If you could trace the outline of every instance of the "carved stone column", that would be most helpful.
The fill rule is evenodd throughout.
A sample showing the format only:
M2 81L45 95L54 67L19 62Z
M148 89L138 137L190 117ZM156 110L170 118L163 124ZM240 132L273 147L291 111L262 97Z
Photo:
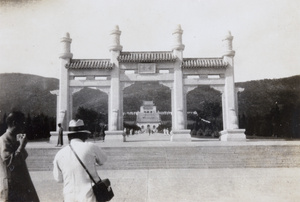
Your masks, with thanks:
M174 80L172 92L172 132L171 141L191 141L190 130L186 130L185 126L186 126L185 120L186 120L184 112L185 112L184 90L183 89L183 74L182 70L183 56L183 51L185 47L182 43L182 38L183 30L182 30L180 25L178 25L175 30L174 29L173 36L174 42L172 50L173 50L173 55L177 57L177 59L174 65Z
M173 115L175 120L175 124L171 126L173 130L183 130L185 125L184 120L184 109L183 88L183 76L182 69L181 65L183 61L183 54L184 46L182 43L182 36L183 30L182 30L180 25L179 24L175 30L174 29L173 36L174 40L173 49L173 55L177 56L177 60L174 65L174 84L173 93L174 113Z
M123 118L121 102L122 97L121 93L120 78L120 67L119 63L118 58L122 50L122 46L120 44L120 39L121 31L120 31L118 26L114 26L116 27L111 31L110 36L111 34L111 44L109 48L109 49L111 53L111 63L115 65L111 72L111 84L109 96L108 100L109 104L108 111L108 131L106 131L107 136L106 137L107 140L112 139L117 139L123 142L123 138L122 134L123 132L122 128L123 122L122 123Z
M225 130L221 132L221 135L220 140L225 141L242 141L246 140L246 137L244 133L246 131L238 128L237 109L237 102L235 89L234 72L234 62L233 57L234 59L235 52L232 48L232 43L233 37L229 31L223 40L223 43L225 50L224 49L223 59L228 65L226 69L225 76L224 96L225 100L226 117L226 121L224 129Z
M120 31L118 26L114 26L116 27L111 31L110 36L111 34L111 43L110 47L111 57L111 61L114 65L114 67L111 73L111 84L109 100L109 123L108 127L109 131L114 131L121 130L119 120L121 104L120 100L121 96L120 81L119 62L117 58L119 57L121 50L122 52L122 47L120 44L120 39L121 31Z
M228 63L228 66L225 73L225 88L224 86L225 103L226 109L228 113L226 113L226 121L227 119L226 125L226 129L237 129L238 127L237 123L235 123L236 117L236 97L235 93L234 74L234 63L233 58L236 52L232 50L232 43L233 37L229 31L228 33L223 40L225 49L223 57L224 61Z
M72 60L73 55L71 52L71 44L72 40L69 33L66 33L64 37L61 38L62 49L62 53L61 53L59 58L61 59L60 75L59 86L59 95L58 108L59 108L58 112L63 111L67 112L66 116L61 121L62 127L67 129L70 118L68 111L69 111L69 80L68 69L65 68L66 64L70 63L71 58ZM59 114L57 114L57 119L59 116Z

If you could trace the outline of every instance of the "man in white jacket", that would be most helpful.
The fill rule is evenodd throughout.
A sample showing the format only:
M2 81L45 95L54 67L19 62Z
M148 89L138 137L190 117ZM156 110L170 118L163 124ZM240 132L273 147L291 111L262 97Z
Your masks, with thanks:
M59 182L63 182L64 186L63 190L64 202L95 202L96 199L93 193L92 186L92 182L86 171L84 169L69 146L66 146L59 151L56 155L53 162L54 165L53 172L54 179ZM75 151L94 179L95 181L99 181L99 179L95 165L101 165L107 160L106 156L99 146L89 142L85 142L90 132L85 130L84 129L84 124L82 120L71 120L69 126L68 136L70 143Z

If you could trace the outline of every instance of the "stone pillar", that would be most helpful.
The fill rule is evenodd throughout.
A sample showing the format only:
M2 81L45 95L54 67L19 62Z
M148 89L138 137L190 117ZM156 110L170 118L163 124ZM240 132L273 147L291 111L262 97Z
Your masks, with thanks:
M122 109L121 104L122 104L121 100L122 96L121 97L120 78L120 68L118 58L122 50L122 46L120 44L120 39L121 31L120 31L118 26L114 26L116 27L111 31L110 36L111 34L111 44L109 47L109 49L111 53L111 63L114 64L114 68L112 69L111 76L111 84L109 96L108 101L109 101L108 114L108 131L106 131L107 137L106 135L106 140L113 139L117 139L123 141L123 135L122 137L123 129L122 131L123 121L122 123L123 118Z
M237 102L235 90L234 71L234 61L233 59L235 55L235 51L232 48L232 43L233 37L229 31L224 38L223 40L224 50L223 58L226 63L228 63L225 74L224 98L225 102L224 103L224 110L226 110L225 118L226 120L224 125L224 129L225 130L220 133L222 134L220 139L224 141L231 140L245 140L246 138L244 133L245 132L238 129L237 106L236 102Z
M173 94L172 99L172 128L173 138L170 140L175 141L175 140L184 141L190 141L191 139L190 132L189 130L185 130L186 123L185 122L185 117L184 113L185 109L184 103L183 80L182 64L183 60L183 51L185 47L182 43L182 38L183 30L182 30L180 25L179 24L173 32L173 36L174 42L172 49L173 53L173 55L177 57L177 59L174 65L174 83L172 93Z
M225 73L225 85L224 89L225 103L225 107L228 113L226 115L226 129L237 129L238 125L236 121L235 123L236 117L236 97L235 93L234 74L234 63L233 59L236 52L232 50L232 43L233 37L229 31L228 33L223 40L224 46L225 48L223 57L225 62L227 62L228 66Z
M51 136L49 140L49 143L57 144L58 131L58 127L57 124L60 123L64 129L64 130L68 130L68 124L70 119L70 115L69 110L70 112L69 99L69 80L68 69L65 68L66 64L70 63L71 58L72 59L73 55L71 52L71 44L72 40L69 33L66 33L61 39L61 53L59 57L61 61L60 71L59 86L59 91L57 92L53 91L52 94L57 94L57 102L56 123L57 121L56 127L56 131L52 131L50 132ZM67 142L65 136L64 139L65 145Z
M73 55L71 52L71 44L72 40L70 37L69 33L66 33L64 37L61 38L62 52L60 55L61 63L60 71L59 90L59 94L58 98L59 100L58 102L59 114L57 114L57 119L61 118L62 119L57 121L61 122L62 126L64 129L68 128L68 124L70 120L71 117L69 103L69 80L68 69L65 68L66 64L70 63L71 58L72 59ZM64 117L63 115L64 112Z

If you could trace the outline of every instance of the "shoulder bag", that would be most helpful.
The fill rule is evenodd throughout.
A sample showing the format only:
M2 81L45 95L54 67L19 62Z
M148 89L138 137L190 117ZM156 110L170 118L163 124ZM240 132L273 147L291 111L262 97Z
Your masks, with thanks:
M114 194L112 188L111 188L109 179L105 179L101 180L101 179L99 176L100 181L96 182L91 175L85 166L76 153L70 143L69 145L70 147L73 152L80 163L87 173L94 184L92 187L94 195L95 195L97 201L100 202L110 201L114 196Z

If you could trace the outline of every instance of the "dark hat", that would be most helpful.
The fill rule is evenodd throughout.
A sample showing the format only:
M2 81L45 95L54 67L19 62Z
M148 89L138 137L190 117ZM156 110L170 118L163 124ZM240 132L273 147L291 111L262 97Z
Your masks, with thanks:
M71 120L69 123L69 131L67 131L65 132L69 134L82 133L86 133L90 134L91 132L87 130L85 130L85 128L83 120L79 119L77 121L75 120Z

